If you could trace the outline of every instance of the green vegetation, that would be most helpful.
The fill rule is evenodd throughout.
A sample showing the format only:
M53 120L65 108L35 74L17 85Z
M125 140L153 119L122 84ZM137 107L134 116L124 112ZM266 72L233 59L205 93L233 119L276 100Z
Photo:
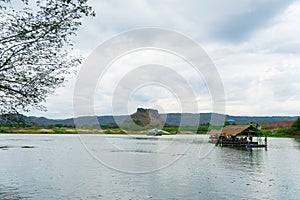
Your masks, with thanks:
M100 127L99 125L86 125L78 127L62 125L62 124L51 125L47 125L43 126L34 124L32 125L22 125L16 124L18 125L12 125L0 126L0 133L5 133L26 134L76 134L81 133L102 134L126 134L126 132L125 132L116 125L105 125Z
M203 124L199 126L179 126L181 127L174 125L166 125L161 129L168 132L171 134L184 133L193 133L197 132L197 134L207 134L209 130L209 124Z
M80 127L68 126L60 124L52 125L42 126L35 124L27 125L29 124L22 123L18 124L9 124L5 126L0 126L0 133L15 133L38 134L76 134L81 133L104 134L128 134L117 125L115 124L102 125L101 127L98 125L85 125ZM170 125L166 124L161 130L166 131L170 134L195 134L193 133L202 134L208 134L210 130L221 130L224 126L211 126L208 124L203 124L199 126L182 126ZM292 125L291 127L279 128L275 127L269 128L262 126L261 133L268 137L300 137L300 119L298 118ZM137 129L135 130L131 127L121 127L126 130L130 130L130 134L146 134L145 127L141 127L141 130L137 125ZM156 127L147 127L151 129Z
M293 122L292 126L288 127L276 127L268 128L262 127L262 130L263 134L269 137L300 137L300 118L296 118L298 119Z
M300 132L296 129L292 127L288 127L286 128L280 128L266 129L262 129L262 132L265 136L270 137L300 137Z
M142 122L143 121L137 120L133 120L134 123L138 126L144 126Z
M55 127L53 130L54 133L58 134L65 133L66 132L66 128L62 127Z
M300 131L300 117L298 117L294 122L292 125L292 128L295 130Z
M38 134L67 134L90 133L114 134L125 134L127 133L115 124L103 125L101 127L98 125L86 125L78 127L62 125L62 124L51 125L47 125L43 126L35 124L29 125L24 124L20 125L20 124L11 125L12 124L4 126L0 126L0 133L15 133ZM182 126L182 127L171 125L166 125L161 129L170 133L168 134L188 133L186 134L198 132L196 134L207 134L209 128L209 124L203 124L198 127L196 126ZM145 134L145 127L138 128L140 127L121 127L126 130L130 130L131 133L138 134ZM150 129L157 127L148 127Z

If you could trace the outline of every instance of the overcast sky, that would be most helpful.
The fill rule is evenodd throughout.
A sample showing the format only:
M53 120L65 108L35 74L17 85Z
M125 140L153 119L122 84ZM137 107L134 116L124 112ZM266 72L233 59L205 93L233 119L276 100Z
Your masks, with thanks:
M76 37L74 54L80 54L86 57L105 41L120 33L134 29L146 27L155 27L176 31L190 38L199 44L206 52L218 70L222 81L225 93L225 113L235 115L299 115L300 103L300 1L282 0L191 0L187 1L173 0L106 0L92 0L88 2L96 12L96 18L85 18L82 26ZM188 68L184 62L160 53L147 51L134 55L128 55L114 63L109 74L103 80L107 82L98 84L95 99L95 114L100 115L113 114L126 114L134 111L137 106L158 108L160 112L178 112L182 111L175 92L171 89L161 87L156 84L136 88L128 101L128 108L119 110L117 104L112 105L111 93L104 90L105 85L113 85L120 90L126 83L126 73L130 73L130 66L140 64L153 64L153 57L158 60L160 64L176 63L176 72L184 75L186 81L188 82L196 78ZM73 93L76 76L72 76L66 87L58 89L55 94L48 97L46 105L48 112L31 111L28 115L45 116L51 118L64 118L73 116ZM201 112L208 112L212 111L210 92L204 86L194 92ZM205 84L204 78L199 84ZM179 80L177 84L185 84Z

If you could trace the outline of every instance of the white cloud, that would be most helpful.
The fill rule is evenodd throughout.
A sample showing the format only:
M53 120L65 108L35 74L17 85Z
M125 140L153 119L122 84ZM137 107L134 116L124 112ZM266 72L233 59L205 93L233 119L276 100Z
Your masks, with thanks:
M97 13L97 18L86 18L76 40L76 51L86 56L102 42L121 32L140 27L158 27L170 29L183 33L203 45L208 54L216 65L223 80L227 102L226 112L230 114L243 115L297 115L300 108L299 96L300 90L298 77L300 76L300 38L300 1L285 1L273 0L269 2L254 0L206 1L152 1L140 0L124 1L120 0L110 1L90 1ZM106 91L101 94L99 102L95 106L98 114L109 114L112 109L106 109L111 100L111 91L124 74L132 69L132 65L141 62L153 64L156 58L158 63L166 62L168 66L172 62L179 73L192 83L197 83L198 76L194 76L185 66L177 60L163 55L145 53L122 59L116 65L123 67L116 68L103 79L106 83L102 85ZM71 117L72 109L72 95L74 82L70 82L66 88L58 89L54 96L49 97L47 105L49 110L47 113L33 112L32 113L56 118ZM200 110L211 111L211 99L204 83L200 80L201 87L196 92ZM146 106L154 105L168 112L174 108L179 109L176 103L170 103L170 99L175 97L161 95L154 101L144 101ZM142 97L151 98L141 91L139 93L140 100L137 98L132 101L142 105ZM178 45L175 40L174 45Z
M137 107L152 107L159 106L161 111L170 112L180 112L179 108L186 112L197 112L199 105L195 104L198 98L206 98L210 95L204 81L194 68L179 57L163 51L157 50L144 50L129 53L110 65L110 67L105 73L99 82L95 97L96 104L98 113L107 113L110 107L112 101L115 114L122 114L135 111ZM106 103L102 103L105 98ZM206 106L206 110L210 109ZM203 104L201 107L204 110Z
M250 39L240 44L224 43L223 44L217 43L206 47L216 64L223 79L224 83L227 102L227 112L239 115L297 115L300 108L299 103L296 103L300 93L299 81L300 71L300 52L298 47L300 30L299 26L300 22L299 14L300 12L300 3L296 2L290 6L279 16L273 19L267 27L255 31Z

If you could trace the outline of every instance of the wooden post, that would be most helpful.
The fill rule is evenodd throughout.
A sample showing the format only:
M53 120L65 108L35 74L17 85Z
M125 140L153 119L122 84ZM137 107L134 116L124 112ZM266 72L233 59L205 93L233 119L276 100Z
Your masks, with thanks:
M267 136L265 136L265 144L267 147Z

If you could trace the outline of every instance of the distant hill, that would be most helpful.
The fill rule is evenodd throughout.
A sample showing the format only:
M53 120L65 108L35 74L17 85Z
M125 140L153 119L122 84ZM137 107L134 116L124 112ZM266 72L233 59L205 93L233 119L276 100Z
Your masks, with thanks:
M212 115L219 117L225 117L225 121L230 119L235 120L236 123L241 124L246 124L250 122L264 123L269 122L293 121L298 117L294 116L238 116L226 115L211 113L202 113L198 114L186 113L181 114L179 113L170 113L168 114L161 114L162 118L164 118L166 122L166 123L170 124L179 125L181 122L181 125L195 125L199 120L199 124L205 124L210 123Z
M184 126L189 125L193 125L202 124L206 124L210 122L212 115L219 117L225 117L226 120L231 119L235 120L236 123L241 124L245 124L251 122L263 123L272 122L292 121L296 120L297 116L238 116L226 115L210 113L202 113L198 114L190 113L168 113L166 114L160 114L160 116L167 124L174 125L182 125ZM92 125L99 124L103 125L118 124L123 124L130 115L123 115L119 116L87 116L75 118L76 124L80 126L85 125ZM62 124L60 125L74 126L74 118L62 119L50 119L43 117L23 116L24 120L27 124L49 125ZM4 121L0 115L0 124L6 124L5 119Z

